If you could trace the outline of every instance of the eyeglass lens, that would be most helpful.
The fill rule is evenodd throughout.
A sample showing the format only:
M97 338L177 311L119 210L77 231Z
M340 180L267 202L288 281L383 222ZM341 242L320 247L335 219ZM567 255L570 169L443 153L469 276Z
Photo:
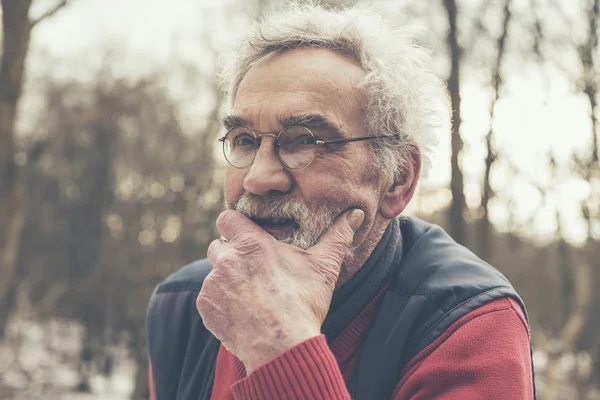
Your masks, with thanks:
M311 132L306 127L300 126L293 126L287 128L280 133L276 141L275 150L279 159L285 167L295 170L304 168L310 164L316 155L317 149L315 145L315 139ZM228 162L233 166L237 168L244 168L249 166L253 163L258 147L259 137L252 131L243 127L236 127L227 132L223 145L224 154Z

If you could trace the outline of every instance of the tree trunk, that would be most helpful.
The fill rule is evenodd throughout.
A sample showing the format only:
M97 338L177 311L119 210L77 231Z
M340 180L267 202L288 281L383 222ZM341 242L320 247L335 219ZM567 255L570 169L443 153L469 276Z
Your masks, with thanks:
M592 272L589 264L583 263L576 266L573 271L574 277L574 300L573 305L558 337L554 340L544 340L542 347L548 355L548 359L546 373L546 392L544 398L551 400L564 398L561 388L567 384L572 383L570 377L566 379L560 372L560 363L561 359L564 354L574 354L576 350L576 342L583 330L585 323L591 304L593 289L591 283ZM568 293L563 293L563 296L568 296Z
M499 91L502 81L501 68L505 52L505 46L509 23L511 18L510 6L511 0L506 0L504 8L503 19L503 29L497 41L497 57L492 76L495 95L490 107L490 124L488 133L486 136L486 143L487 153L485 161L485 169L481 200L482 216L479 225L479 256L487 260L493 255L493 249L490 243L491 231L492 227L489 218L489 203L493 195L490 179L493 164L496 160L496 155L493 146L493 139L494 135L493 126L495 107L500 96Z
M17 260L27 212L27 181L26 160L20 165L16 163L15 128L18 103L21 96L24 79L26 58L28 53L32 28L38 23L53 15L68 3L64 0L33 21L28 18L32 0L1 0L3 29L2 55L0 63L0 341L4 335L6 324L11 314L14 302L11 293L14 293Z
M0 340L4 334L6 323L11 314L13 301L9 294L14 292L11 288L15 286L14 280L16 269L17 256L26 215L26 180L25 167L18 165L15 161L15 123L17 115L17 107L23 84L26 57L29 45L31 26L28 16L31 0L2 0L3 38L3 51L0 69L0 302L2 306L0 310Z
M451 184L452 200L449 212L448 219L450 232L455 240L459 243L465 245L467 244L467 237L465 216L466 208L466 201L464 193L464 180L459 161L461 151L463 146L463 142L460 133L461 118L460 107L461 102L460 93L460 64L461 50L458 43L457 30L457 13L455 0L445 0L445 5L448 15L449 27L448 40L451 56L451 69L448 81L448 87L450 92L451 102L453 113L453 123L451 137Z
M585 247L588 253L587 259L591 267L589 279L593 282L598 282L597 276L600 272L600 264L595 250L598 244L595 240L593 224L600 216L600 209L593 200L599 195L597 186L593 185L593 177L600 173L600 149L596 114L598 107L597 101L598 89L597 85L598 79L597 60L593 57L598 48L598 36L597 25L600 18L600 0L590 0L590 7L587 14L588 18L588 37L586 42L580 50L583 71L584 91L590 104L590 115L592 142L592 150L585 167L585 177L591 185L592 190L587 199L583 201L582 208L587 227L587 242ZM581 391L585 392L600 384L600 351L597 346L591 353L592 359L592 370L588 382L581 382ZM594 291L596 299L595 304L598 304L598 293ZM583 320L582 324L589 321Z
M592 127L592 150L591 163L598 162L600 157L599 153L600 151L598 140L597 123L597 119L595 113L597 105L596 97L597 95L597 76L596 67L593 55L598 45L597 21L600 16L600 0L593 0L591 8L588 15L588 23L589 35L586 43L581 50L581 56L584 72L584 91L587 96L590 103L590 116Z
M0 69L0 193L4 199L8 197L15 182L17 173L14 158L15 149L14 138L14 128L16 117L17 104L21 94L25 61L29 43L30 33L30 25L28 17L31 0L2 0L3 24L3 51Z

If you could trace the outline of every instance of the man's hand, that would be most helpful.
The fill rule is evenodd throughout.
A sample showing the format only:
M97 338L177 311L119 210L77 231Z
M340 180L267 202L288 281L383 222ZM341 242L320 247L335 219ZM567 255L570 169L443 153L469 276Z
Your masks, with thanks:
M228 210L221 214L217 220L217 228L228 241L214 240L208 248L208 258L214 268L204 281L196 303L205 326L227 349L244 363L248 373L289 348L320 334L321 326L328 312L332 296L344 256L364 218L362 210L352 210L338 217L331 229L323 235L316 245L307 250L279 242L256 224L239 212Z

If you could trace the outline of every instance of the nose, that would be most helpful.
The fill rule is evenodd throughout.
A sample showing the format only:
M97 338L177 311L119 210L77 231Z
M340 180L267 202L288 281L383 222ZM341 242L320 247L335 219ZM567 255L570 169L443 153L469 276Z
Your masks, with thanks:
M289 192L292 187L292 180L288 170L281 164L274 151L274 138L265 138L263 137L253 163L249 168L248 172L244 179L243 184L245 191L256 195L280 194Z

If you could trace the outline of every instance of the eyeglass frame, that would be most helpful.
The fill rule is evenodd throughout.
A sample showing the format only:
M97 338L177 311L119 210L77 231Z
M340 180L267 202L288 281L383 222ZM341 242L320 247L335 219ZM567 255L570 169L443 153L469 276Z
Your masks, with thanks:
M275 153L281 165L285 168L292 171L299 171L304 169L311 165L317 154L315 153L309 162L304 166L300 168L290 168L282 160L278 150L278 139L286 130L299 127L305 129L312 137L315 142L316 143L310 144L314 146L318 145L322 146L336 144L343 144L380 138L382 137L372 135L340 139L336 139L325 141L316 138L312 132L308 127L301 125L292 125L283 128L277 135L269 132L258 134L253 130L245 126L235 126L230 128L218 141L223 143L222 149L224 157L228 163L228 164L237 169L243 169L251 166L254 162L262 141L262 136L271 136L275 138L273 143ZM244 128L251 132L257 141L253 157L250 163L242 167L238 167L232 164L225 153L225 140L231 131L239 128Z

